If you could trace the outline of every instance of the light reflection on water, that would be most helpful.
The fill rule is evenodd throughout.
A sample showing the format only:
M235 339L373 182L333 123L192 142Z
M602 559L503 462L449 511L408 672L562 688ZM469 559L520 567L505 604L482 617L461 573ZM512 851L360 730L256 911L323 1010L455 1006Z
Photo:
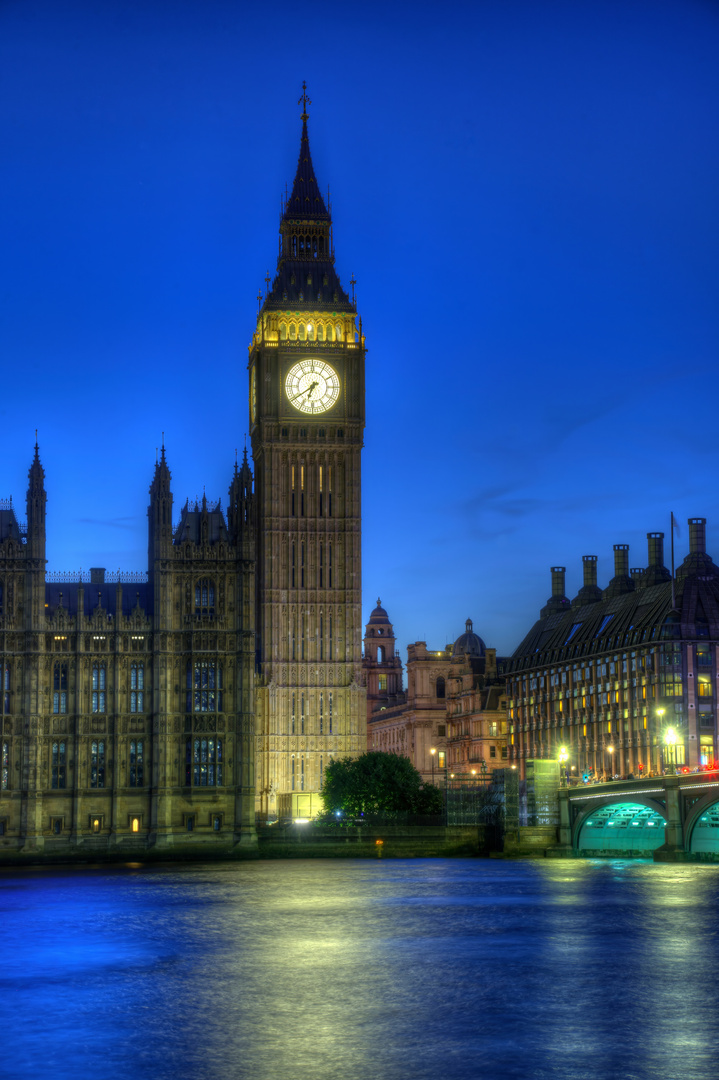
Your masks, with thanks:
M296 860L178 867L0 871L2 938L0 993L5 1006L0 1076L128 1080L199 1078L270 1080L374 1080L494 1077L571 1080L613 1077L629 1080L713 1080L717 1075L718 950L716 920L719 868L612 861L508 862L477 860Z

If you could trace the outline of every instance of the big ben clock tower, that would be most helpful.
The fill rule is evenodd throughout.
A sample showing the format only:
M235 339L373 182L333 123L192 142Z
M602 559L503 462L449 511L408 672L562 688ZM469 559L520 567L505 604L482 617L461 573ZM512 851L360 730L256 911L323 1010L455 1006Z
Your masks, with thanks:
M307 126L309 101L303 84L300 154L292 191L283 207L276 275L260 309L249 355L250 427L255 470L257 557L256 793L259 817L309 816L317 811L324 771L332 758L358 755L366 750L366 706L361 671L361 460L364 422L364 341L354 302L343 290L335 269L331 215L318 186L311 160Z

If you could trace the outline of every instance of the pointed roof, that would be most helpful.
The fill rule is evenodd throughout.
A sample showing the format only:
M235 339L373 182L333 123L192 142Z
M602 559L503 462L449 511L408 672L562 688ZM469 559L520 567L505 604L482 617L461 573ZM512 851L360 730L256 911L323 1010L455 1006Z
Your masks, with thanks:
M45 474L39 458L39 446L37 440L37 432L36 434L36 442L34 448L34 457L28 474L29 480L29 486L30 490L38 490L44 488L44 480Z
M301 141L297 169L291 194L285 205L283 216L284 221L303 219L330 221L330 216L321 193L315 174L310 151L307 123L307 114L303 112Z
M163 440L161 448L160 459L156 461L156 466L154 476L150 488L150 495L158 494L160 491L169 492L170 489L171 475L166 459L163 432Z

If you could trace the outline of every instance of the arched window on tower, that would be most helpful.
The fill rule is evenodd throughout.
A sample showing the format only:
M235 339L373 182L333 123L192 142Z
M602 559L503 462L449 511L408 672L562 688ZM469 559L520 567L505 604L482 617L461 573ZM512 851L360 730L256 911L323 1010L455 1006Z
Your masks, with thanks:
M215 591L214 582L209 579L202 579L195 585L195 615L214 615L215 597Z
M318 250L317 239L315 236L313 239L313 257L317 259Z
M133 713L140 713L144 711L144 664L141 662L133 662L131 665L131 678L130 711Z
M331 342L334 341L334 333L333 326L330 324L327 329L327 341Z
M445 680L443 676L439 676L436 681L436 698L445 698L446 691L445 686Z
M385 647L381 645L377 647L377 662L382 664L385 660Z
M53 678L53 714L63 714L67 713L67 665L63 664L55 664Z
M317 327L317 341L324 341L324 326L320 323Z
M286 340L287 336L287 327L286 323L282 322L279 329L280 337L281 340Z
M291 322L289 330L290 340L295 340L297 336L297 329L296 324L292 323Z
M293 235L292 240L292 253L295 257L297 254L297 237Z
M324 237L320 236L318 240L318 250L320 255L324 255Z
M93 663L92 674L92 713L106 713L106 669L104 663Z

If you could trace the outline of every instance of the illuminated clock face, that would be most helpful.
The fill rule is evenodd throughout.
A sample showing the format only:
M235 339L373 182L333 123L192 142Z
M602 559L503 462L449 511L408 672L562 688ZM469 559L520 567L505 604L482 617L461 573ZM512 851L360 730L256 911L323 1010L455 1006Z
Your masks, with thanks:
M340 381L337 372L325 361L315 358L308 358L300 361L291 367L285 380L285 392L291 405L302 412L309 414L320 414L331 408L338 400L340 389Z
M253 366L251 371L250 394L250 410L252 423L255 420L257 412L257 388L256 367Z

